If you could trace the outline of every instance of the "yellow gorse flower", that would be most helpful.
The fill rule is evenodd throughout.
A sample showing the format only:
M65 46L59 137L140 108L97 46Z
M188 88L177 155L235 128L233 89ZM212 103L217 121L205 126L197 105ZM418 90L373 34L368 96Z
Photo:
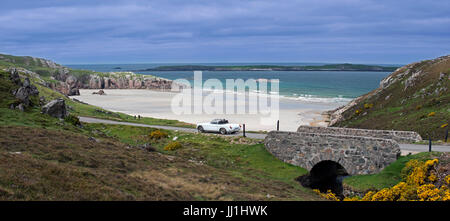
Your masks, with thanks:
M438 180L435 171L435 166L439 163L439 159L433 159L424 162L416 160L411 160L407 162L403 171L406 173L403 181L390 188L385 188L379 191L369 191L362 198L358 197L347 197L342 200L345 201L410 201L414 200L427 201L435 201L439 200L446 201L450 201L450 175L447 175L444 179L444 183L439 189L432 183ZM332 200L340 200L329 189L326 193L322 193L318 190L313 190L323 197Z
M320 195L320 196L329 200L338 201L340 200L335 194L330 191L332 190L327 190L327 192L325 193L319 192L321 191L317 189L313 189L313 191Z

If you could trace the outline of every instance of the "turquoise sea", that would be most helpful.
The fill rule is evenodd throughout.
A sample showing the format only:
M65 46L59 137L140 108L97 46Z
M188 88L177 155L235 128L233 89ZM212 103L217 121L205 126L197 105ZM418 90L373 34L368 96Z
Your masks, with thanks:
M345 102L364 94L378 87L381 80L391 73L387 72L370 72L348 71L203 71L203 81L213 78L221 80L224 84L226 79L241 79L245 80L250 79L279 79L279 95L290 99L315 102ZM85 64L78 64L76 65L65 65L71 68L98 71L102 72L119 71L133 71L137 73L157 76L173 80L182 79L193 80L193 72L189 71L136 71L163 65L181 65L179 64ZM210 63L201 65L235 65L237 64L223 64ZM310 63L295 63L295 65L310 65ZM294 65L290 63L284 63L280 65ZM267 65L273 63L263 63ZM241 63L237 65L246 65ZM314 64L320 65L318 62Z

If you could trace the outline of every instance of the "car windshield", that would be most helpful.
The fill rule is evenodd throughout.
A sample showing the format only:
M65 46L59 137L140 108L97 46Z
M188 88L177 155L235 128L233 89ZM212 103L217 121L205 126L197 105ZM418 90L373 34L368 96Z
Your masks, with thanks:
M228 124L229 123L228 120L224 119L223 119L219 121L219 124Z
M224 119L215 119L210 122L212 124L228 124L229 123L228 120Z

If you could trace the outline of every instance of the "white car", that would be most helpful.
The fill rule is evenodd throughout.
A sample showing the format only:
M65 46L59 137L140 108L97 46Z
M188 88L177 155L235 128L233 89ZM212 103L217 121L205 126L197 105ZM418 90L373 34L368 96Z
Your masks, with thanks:
M208 123L201 123L197 124L197 129L200 133L207 132L218 132L222 134L229 134L239 132L241 125L237 124L231 124L225 119L215 119Z

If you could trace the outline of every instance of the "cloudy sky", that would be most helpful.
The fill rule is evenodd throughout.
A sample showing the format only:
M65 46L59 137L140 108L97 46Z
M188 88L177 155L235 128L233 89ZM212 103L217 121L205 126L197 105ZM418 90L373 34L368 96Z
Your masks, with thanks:
M10 0L1 0L0 15L0 53L43 57L65 64L89 63L213 62L342 62L384 64L403 64L450 54L450 1L446 0L425 1L343 0L338 1L328 0L313 1L275 0L262 1L254 0L167 0L145 1L46 0L34 1Z

